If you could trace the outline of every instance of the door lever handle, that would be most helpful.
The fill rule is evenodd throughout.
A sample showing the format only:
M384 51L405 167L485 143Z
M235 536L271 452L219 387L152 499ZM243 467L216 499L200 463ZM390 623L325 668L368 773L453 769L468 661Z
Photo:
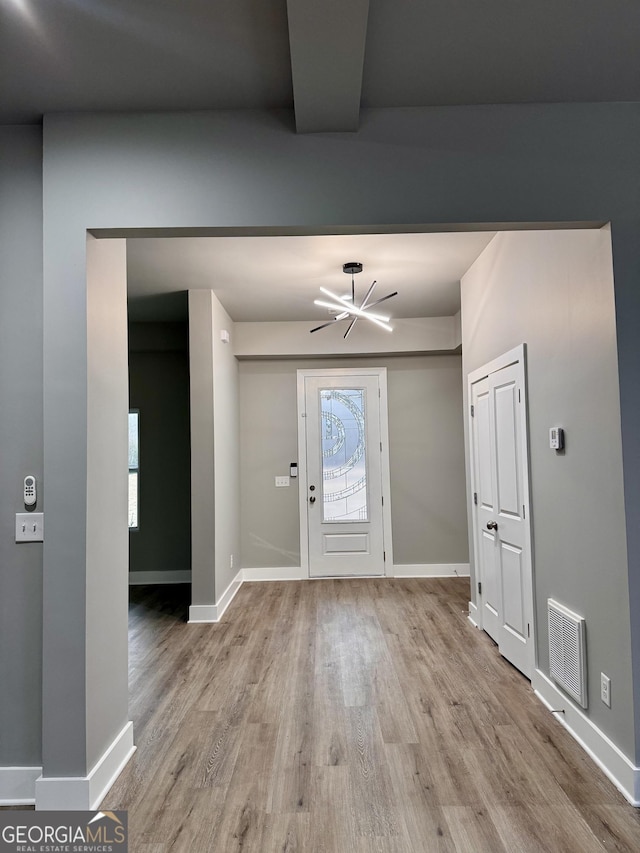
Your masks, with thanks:
M309 499L309 501L311 504L315 503L316 499L316 497L315 496L311 496Z
M497 530L498 526L497 522L493 521L489 521L488 523L487 521L486 528L489 530Z

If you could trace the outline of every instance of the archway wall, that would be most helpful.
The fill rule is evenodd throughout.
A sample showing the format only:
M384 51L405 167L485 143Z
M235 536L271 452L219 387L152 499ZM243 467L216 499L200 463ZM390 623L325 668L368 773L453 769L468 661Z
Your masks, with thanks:
M547 681L550 672L547 602L550 597L586 619L589 720L628 755L634 743L631 653L617 355L609 225L598 230L501 232L461 279L464 376L526 341L527 385L534 575L537 670L531 681L536 689L554 690ZM600 700L600 672L606 673L617 686L616 699L609 708ZM549 447L549 427L562 426L565 431L565 448L558 453ZM552 694L555 707L564 707L562 693ZM472 601L477 602L475 567L471 590Z
M44 571L61 610L56 625L66 618L67 641L84 652L92 645L87 636L94 628L75 604L74 587L84 583L87 529L83 514L72 511L86 498L88 469L85 456L87 388L86 231L104 229L118 235L135 228L303 228L312 232L330 228L481 223L612 223L627 521L636 519L640 505L640 434L636 427L640 413L640 392L635 371L640 361L640 336L636 335L640 308L640 197L636 188L640 165L640 104L602 104L594 105L502 106L380 110L364 112L358 134L295 135L290 114L259 112L127 115L63 115L44 118L44 431L47 492L47 539L44 550ZM45 657L43 717L45 775L85 775L108 747L103 733L123 726L121 693L126 690L126 679L118 681L99 728L87 720L86 734L73 723L77 715L86 717L93 678L101 677L87 660L84 704L71 715L55 705L53 685L65 666L79 666L80 653L69 663L58 643L45 599L44 635ZM635 702L640 692L640 532L627 522ZM107 511L104 524L117 523Z

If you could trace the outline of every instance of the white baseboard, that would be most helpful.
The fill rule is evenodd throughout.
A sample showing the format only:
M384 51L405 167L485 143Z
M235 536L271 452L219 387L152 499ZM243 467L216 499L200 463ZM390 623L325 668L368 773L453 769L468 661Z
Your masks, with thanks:
M100 803L135 751L133 740L133 722L128 722L86 777L48 777L40 776L35 782L35 802L37 810L94 810Z
M42 773L42 767L28 766L14 766L12 767L0 767L0 806L34 805L35 801L35 783Z
M468 563L461 564L408 564L394 565L392 571L387 577L405 578L452 577L470 577L470 567ZM264 581L305 580L309 577L301 567L264 567L260 568L243 568L243 578L245 582Z
M308 579L308 575L304 573L302 567L280 567L274 568L268 567L264 568L247 568L243 569L243 578L245 582L264 581L302 580Z
M139 571L129 572L129 585L162 584L172 584L191 583L191 570L177 570L175 571Z
M393 577L398 578L403 578L456 577L470 577L470 567L469 563L460 563L458 564L396 564L393 568Z
M477 605L470 601L469 604L469 610L468 619L476 628L480 628L479 621L478 610Z
M210 605L191 605L189 609L189 623L214 623L219 621L228 607L243 583L243 570L240 570L231 582L216 604Z
M553 715L568 731L630 803L636 807L640 806L640 767L636 767L606 735L542 672L536 669L532 679L532 686L539 699L551 710L564 710L564 714Z

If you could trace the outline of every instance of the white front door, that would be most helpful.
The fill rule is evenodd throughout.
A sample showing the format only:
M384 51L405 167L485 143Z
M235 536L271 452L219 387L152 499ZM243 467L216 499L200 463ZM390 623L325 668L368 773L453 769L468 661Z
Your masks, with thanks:
M387 449L382 440L381 416L380 371L370 373L353 370L340 370L319 375L319 371L301 371L303 382L303 409L300 413L301 437L306 464L300 478L302 523L306 522L309 577L380 575L385 573L385 548L383 518L383 473L382 458Z
M501 654L527 676L531 677L534 662L532 630L533 622L533 594L528 485L524 348L519 348L515 353L509 354L489 367L488 375L479 375L485 371L476 371L470 394L472 405L471 429L473 458L474 520L479 611L482 626L498 644Z

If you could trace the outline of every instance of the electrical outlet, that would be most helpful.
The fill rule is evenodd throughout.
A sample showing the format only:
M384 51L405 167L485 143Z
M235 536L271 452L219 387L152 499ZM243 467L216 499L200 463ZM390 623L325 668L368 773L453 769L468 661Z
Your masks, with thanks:
M230 556L230 568L233 569L234 563L234 557L232 553Z
M603 673L601 673L601 699L603 703L609 707L611 707L611 681L609 677Z
M275 487L289 487L290 483L290 479L289 476L275 476Z

